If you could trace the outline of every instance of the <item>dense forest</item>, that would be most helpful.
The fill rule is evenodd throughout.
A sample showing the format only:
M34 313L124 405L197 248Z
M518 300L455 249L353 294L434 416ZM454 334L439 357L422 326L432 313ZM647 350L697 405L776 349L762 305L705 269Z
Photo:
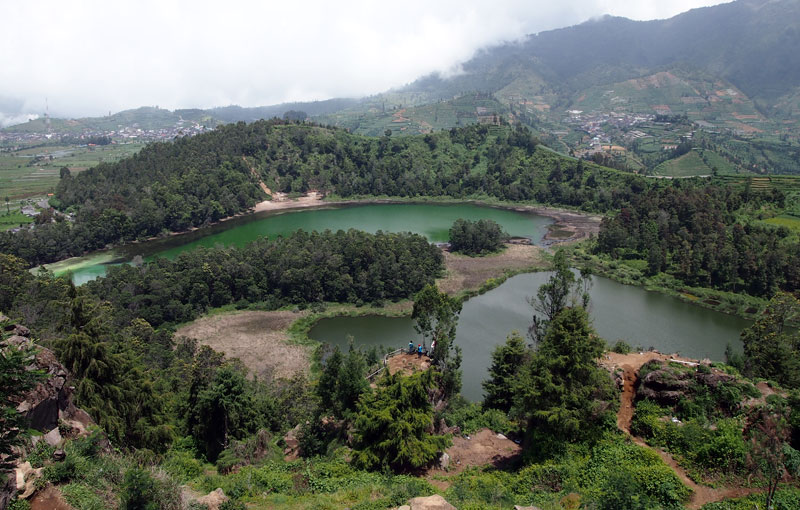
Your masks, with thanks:
M588 211L607 211L617 209L648 187L643 178L603 168L587 162L567 158L540 146L527 129L473 126L421 136L369 138L350 134L342 130L275 120L221 126L212 132L171 142L150 144L135 156L116 163L103 164L74 176L65 173L58 186L53 204L76 215L74 223L66 221L45 224L13 234L0 232L0 252L17 255L34 265L66 258L114 244L207 224L248 209L265 196L258 185L259 178L274 192L303 193L313 189L344 197L386 195L399 197L446 196L457 198L482 197L578 207Z
M675 185L667 188L648 191L637 196L617 214L604 219L597 245L597 251L621 258L647 259L649 274L668 272L691 286L707 287L770 298L777 290L795 291L800 289L800 245L788 229L755 224L746 220L746 211L757 211L763 206L782 209L784 197L779 191L762 193L711 186L699 188Z

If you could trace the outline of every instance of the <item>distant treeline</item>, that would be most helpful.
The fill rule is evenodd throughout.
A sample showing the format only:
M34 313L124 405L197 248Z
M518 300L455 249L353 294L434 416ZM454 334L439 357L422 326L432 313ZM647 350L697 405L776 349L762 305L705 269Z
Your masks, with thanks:
M698 188L677 185L649 191L637 196L615 216L604 219L598 239L597 250L615 257L646 259L650 275L665 271L689 285L707 287L768 297L779 289L791 292L800 289L800 245L787 228L778 228L740 221L740 216L747 216L746 211L755 211L765 205L783 208L784 196L780 191L762 193L711 186Z
M529 200L547 204L566 205L599 212L618 209L648 186L642 178L570 159L543 148L526 128L501 128L477 125L420 136L369 138L337 129L275 120L221 126L212 132L171 142L150 144L137 154L120 162L103 164L74 176L65 174L59 184L53 202L57 208L75 212L75 223L48 224L16 234L0 233L0 252L17 255L32 264L51 262L113 244L201 226L248 209L265 197L258 184L260 178L274 191L303 193L314 189L346 197L384 195L408 197L425 196L448 196L457 198L485 196L514 201Z

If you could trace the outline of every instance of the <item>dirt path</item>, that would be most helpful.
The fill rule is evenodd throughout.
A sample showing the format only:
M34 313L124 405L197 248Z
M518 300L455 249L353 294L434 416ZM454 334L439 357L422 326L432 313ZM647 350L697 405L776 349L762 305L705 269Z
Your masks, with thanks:
M43 490L38 492L30 501L30 510L73 510L73 507L68 504L64 499L60 491L55 486L49 485Z
M289 338L285 329L304 314L288 311L247 311L202 317L178 329L175 335L194 338L231 358L239 358L250 371L252 375L256 375L260 378L289 378L299 373L307 373L311 364L311 354L309 348L288 343Z
M676 475L692 492L691 498L685 507L690 510L698 510L705 504L731 498L745 496L762 490L755 488L727 487L719 488L713 488L695 483L673 457L667 452L649 445L641 438L631 434L630 428L633 415L636 386L639 371L644 364L653 359L673 360L685 362L693 362L693 360L665 355L655 352L621 354L607 353L600 363L613 371L618 368L622 370L623 385L617 419L617 427L631 438L633 442L639 446L653 450L673 470Z
M631 365L627 364L621 367L623 370L623 386L619 411L618 410L617 424L618 428L627 434L630 434L630 427L633 415L633 403L635 395L635 385L637 378L637 371Z

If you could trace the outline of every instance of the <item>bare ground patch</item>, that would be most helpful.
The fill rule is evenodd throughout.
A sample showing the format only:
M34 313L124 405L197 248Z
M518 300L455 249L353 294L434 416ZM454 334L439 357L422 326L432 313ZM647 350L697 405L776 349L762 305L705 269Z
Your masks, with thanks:
M440 290L452 295L467 290L477 290L487 279L500 277L507 271L517 271L543 265L542 249L532 245L521 245L509 244L504 251L498 254L481 257L473 257L444 251L447 275L437 282Z
M290 324L305 314L288 311L244 311L203 317L177 330L175 335L193 338L230 358L239 358L253 375L263 378L290 378L299 373L308 373L311 363L311 352L309 347L290 344L287 330Z
M438 474L446 474L451 475L459 473L469 467L476 466L492 465L499 468L506 466L515 460L521 453L521 447L513 441L488 429L484 428L470 436L459 436L453 438L453 445L445 451L450 457L450 463L447 471L436 468L429 471L429 477Z

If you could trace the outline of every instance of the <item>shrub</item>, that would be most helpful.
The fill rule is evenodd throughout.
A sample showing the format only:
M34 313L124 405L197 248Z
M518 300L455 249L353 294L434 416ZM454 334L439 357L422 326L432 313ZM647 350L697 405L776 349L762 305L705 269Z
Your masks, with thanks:
M633 351L632 350L631 346L623 340L619 339L612 347L611 350L616 353L626 355Z
M74 508L84 510L107 510L107 505L103 499L86 486L75 484L70 484L61 487L61 491L66 501Z
M158 510L158 505L153 500L153 495L155 491L155 483L149 472L137 467L133 467L126 472L122 490L120 510Z

